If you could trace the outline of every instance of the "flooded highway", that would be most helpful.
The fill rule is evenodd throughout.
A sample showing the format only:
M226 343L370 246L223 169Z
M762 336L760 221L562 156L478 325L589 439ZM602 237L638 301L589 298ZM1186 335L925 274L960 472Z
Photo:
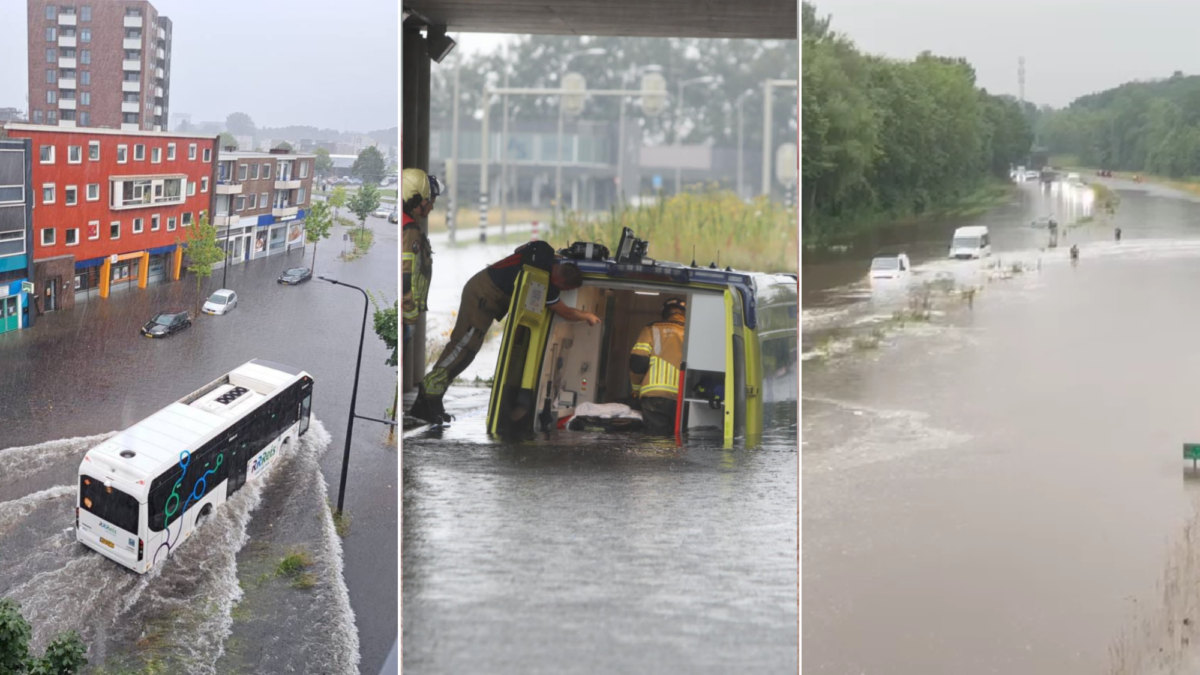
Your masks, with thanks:
M404 436L402 474L403 668L405 673L776 673L797 671L797 415L794 401L771 404L763 442L724 449L720 438L694 434L678 448L673 440L652 440L638 434L559 431L522 442L493 440L484 432L489 389L455 386L447 394L446 407L457 419L445 430L408 432ZM447 331L464 281L483 266L511 252L516 243L449 251L436 241L430 324ZM499 339L487 343L463 379L493 376Z
M38 652L60 631L74 629L83 635L92 668L103 666L108 671L206 673L377 672L396 638L397 452L380 425L357 424L345 503L351 522L347 536L339 538L327 503L335 499L362 307L360 294L316 280L297 287L278 286L274 279L284 268L311 263L312 247L230 268L227 286L239 292L239 306L226 316L197 318L191 328L165 340L146 340L137 330L154 312L173 305L193 310L193 280L120 293L40 317L35 328L6 334L0 340L0 417L6 420L0 451L0 596L16 598L33 627L33 649ZM254 357L305 368L314 377L313 424L295 452L285 455L264 481L247 483L174 557L140 578L77 544L74 531L75 482L80 461L90 447ZM398 231L382 219L371 219L376 244L366 256L349 264L340 261L342 226L318 248L317 271L395 298ZM395 390L395 370L382 367L388 351L368 328L358 402L359 413L382 418ZM307 556L311 585L296 587L274 572L281 559L296 551ZM219 288L222 272L217 269L207 290Z
M806 673L1195 673L1200 580L1200 542L1195 541L1200 484L1181 456L1181 444L1200 439L1195 383L1200 382L1200 315L1194 290L1200 283L1200 203L1164 188L1107 180L1123 200L1116 216L1066 230L1065 246L1045 250L1030 220L1054 212L1065 223L1063 200L1034 183L1020 185L1015 201L975 220L926 227L904 244L916 267L908 288L941 278L952 290L933 290L929 318L901 320L913 301L908 289L874 288L862 282L871 256L805 264L802 482L804 659ZM955 225L988 224L993 236L994 261L949 261L942 258ZM1080 247L1080 261L1072 266L1066 248ZM970 304L962 299L966 287L977 289ZM1114 241L1113 226L1123 229L1123 241Z

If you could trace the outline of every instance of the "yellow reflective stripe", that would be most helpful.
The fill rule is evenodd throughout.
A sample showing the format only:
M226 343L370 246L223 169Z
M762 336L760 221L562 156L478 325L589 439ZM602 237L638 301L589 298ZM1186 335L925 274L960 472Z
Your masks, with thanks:
M406 319L414 319L418 317L419 313L419 309L414 309L410 311L404 311L402 316Z
M633 347L632 352L636 354L647 355L647 357L650 353L650 345L646 343L638 343Z
M402 254L402 261L406 260L409 261L415 260L415 254L410 252L406 252Z
M661 392L669 394L673 397L678 396L678 391L677 387L671 387L664 385L657 385L655 386L651 386L643 387L640 392L640 395L644 397L648 394Z

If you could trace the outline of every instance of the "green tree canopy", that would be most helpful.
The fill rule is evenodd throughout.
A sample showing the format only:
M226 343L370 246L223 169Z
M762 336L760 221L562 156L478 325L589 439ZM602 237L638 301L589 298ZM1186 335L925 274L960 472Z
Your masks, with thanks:
M323 147L318 147L315 152L315 172L320 176L326 176L333 168L333 163L328 150Z
M234 135L253 136L256 132L256 127L252 119L248 114L240 112L235 112L228 115L226 121L226 127L230 133Z
M219 146L222 150L227 147L232 147L237 148L239 145L237 139L231 134L227 132L222 132L219 137Z
M306 242L313 244L313 257L311 266L315 276L315 258L317 245L321 239L329 238L333 222L333 215L328 201L314 201L309 208L305 223L305 230Z
M381 182L385 171L385 160L379 150L374 147L368 147L361 151L351 167L351 173L362 180L363 182L376 185Z
M294 148L291 144L286 141L282 141L274 146L274 149L282 149L287 151L292 152Z
M184 228L185 238L181 241L178 237L176 242L184 244L188 271L196 277L196 312L198 315L203 299L201 292L202 282L212 276L214 264L225 259L225 253L217 239L217 228L209 223L208 214L201 214L200 221Z
M365 227L365 219L380 206L380 197L377 189L374 184L367 182L362 185L353 195L350 199L348 205L350 209L359 219L361 224Z

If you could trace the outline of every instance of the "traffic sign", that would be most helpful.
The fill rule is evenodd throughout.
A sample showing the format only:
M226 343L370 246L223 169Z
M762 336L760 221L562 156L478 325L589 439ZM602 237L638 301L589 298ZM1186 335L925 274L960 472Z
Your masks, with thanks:
M641 101L643 112L650 116L657 116L666 108L666 81L660 73L647 73L642 77L641 88L644 91L662 92L643 95Z
M21 284L21 291L28 294L31 294L35 292L35 287L33 282L23 281Z
M1183 446L1183 455L1184 459L1192 459L1194 468L1196 465L1198 460L1200 460L1200 444L1191 444L1185 443Z
M583 111L585 94L572 94L563 96L563 107L566 114L574 116L579 114ZM564 89L583 92L586 88L586 82L584 77L577 73L569 73L564 77L562 85Z

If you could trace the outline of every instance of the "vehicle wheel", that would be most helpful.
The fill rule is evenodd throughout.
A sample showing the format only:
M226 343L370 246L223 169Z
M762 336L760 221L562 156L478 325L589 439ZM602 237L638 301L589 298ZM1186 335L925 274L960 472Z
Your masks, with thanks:
M197 529L203 525L211 514L213 510L213 506L211 503L205 505L201 510L196 520L195 525Z

